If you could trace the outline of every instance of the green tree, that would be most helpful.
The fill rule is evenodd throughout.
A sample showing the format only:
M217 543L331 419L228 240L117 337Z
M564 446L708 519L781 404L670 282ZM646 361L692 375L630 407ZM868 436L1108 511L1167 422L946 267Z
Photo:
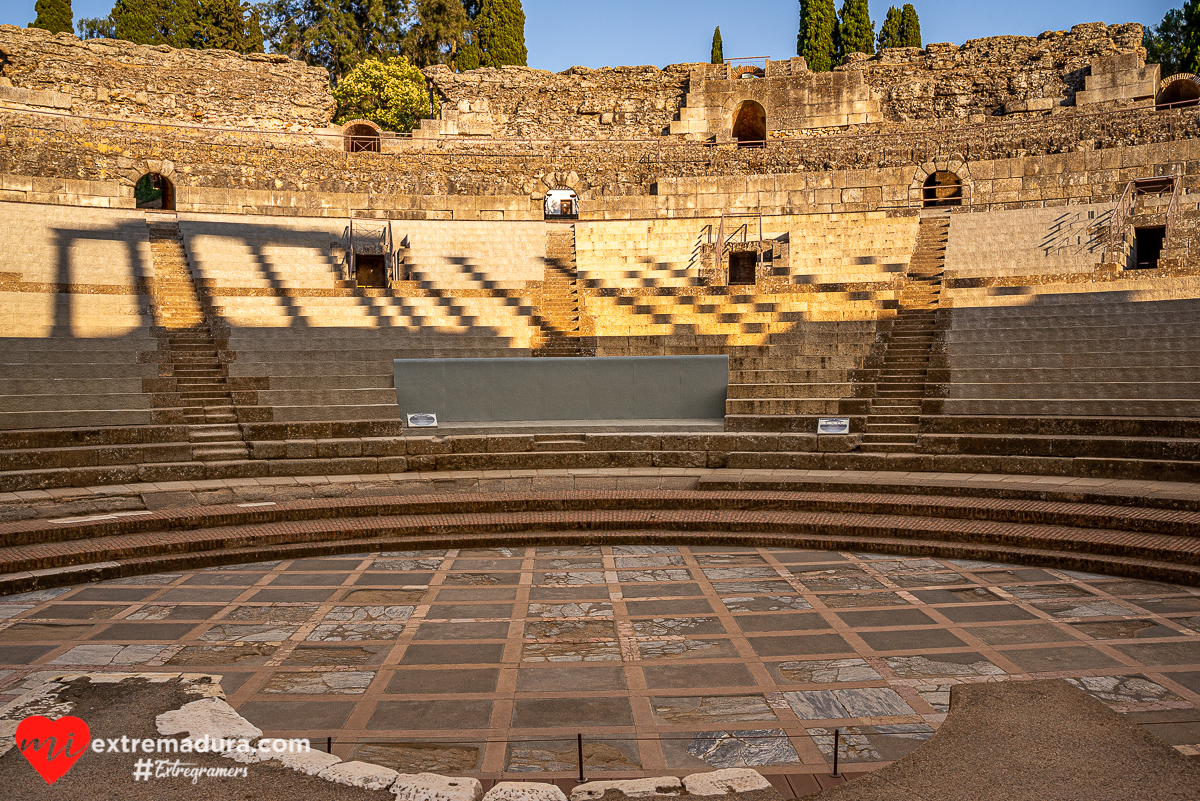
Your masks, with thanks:
M1145 27L1143 44L1147 51L1147 62L1161 64L1161 75L1165 77L1182 71L1182 56L1185 34L1184 16L1180 9L1170 9L1157 26L1149 26Z
M838 55L842 56L854 52L874 54L875 35L874 24L869 15L868 0L845 0L841 12L841 20L838 28L840 36Z
M465 56L464 61L470 63L470 68L482 66L483 54L478 46L472 47L477 41L471 34L471 22L466 8L460 0L416 0L416 22L407 32L403 41L403 49L410 59L420 68L434 64L446 64L457 70L462 70L459 58Z
M189 23L188 47L222 49L243 53L260 53L264 51L264 39L258 9L240 0L193 0L192 14Z
M76 35L83 40L102 38L116 39L115 25L111 16L100 18L85 18L78 21Z
M391 131L409 132L420 119L430 116L431 108L425 80L420 71L403 57L393 57L386 62L370 59L362 62L343 78L333 92L338 107L335 122L340 125L352 119L368 119Z
M473 24L481 56L481 66L494 67L509 65L527 66L527 52L524 33L525 17L520 0L482 0Z
M412 21L412 8L408 0L267 0L262 10L265 32L273 50L327 69L335 84L361 62L369 58L384 59L401 54L405 33Z
M186 6L176 0L117 0L110 17L113 21L115 38L140 44L157 45L165 44L176 47L185 47L187 37L185 31L190 21Z
M36 20L27 27L43 29L52 33L73 32L73 14L70 0L36 0L35 4Z
M923 46L919 18L917 13L912 4L904 4L901 19L901 46L921 48Z
M1179 71L1188 72L1195 74L1200 72L1200 0L1187 0L1182 7L1182 22L1183 32L1178 65Z
M892 5L887 12L886 18L878 33L878 49L901 47L902 43L901 27L902 11Z
M800 24L797 43L798 54L804 57L810 69L814 71L828 71L833 68L836 54L835 38L837 33L837 18L833 0L800 0Z
M724 63L723 52L723 46L721 34L719 26L715 28L712 41L712 45L710 63L715 64L720 64Z

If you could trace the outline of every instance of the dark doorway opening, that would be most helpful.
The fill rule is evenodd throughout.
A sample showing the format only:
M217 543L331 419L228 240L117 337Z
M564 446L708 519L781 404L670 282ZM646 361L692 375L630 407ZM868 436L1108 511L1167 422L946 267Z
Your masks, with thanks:
M347 152L380 152L380 139L378 131L370 125L364 124L354 124L347 127L344 132L346 148Z
M1200 84L1190 78L1181 78L1170 83L1163 88L1156 99L1156 108L1160 109L1167 108L1186 108L1200 104Z
M729 277L728 284L733 285L752 285L756 283L756 271L757 255L753 250L730 253L729 266Z
M961 206L963 194L961 180L955 173L946 171L938 171L929 176L926 180L923 187L923 206L928 208Z
M1135 228L1134 249L1134 266L1138 269L1157 269L1163 247L1165 236L1165 227L1147 227L1145 228Z
M740 103L734 114L732 130L732 136L738 143L739 147L764 147L767 136L766 116L765 109L758 102L747 100Z
M355 273L357 286L363 288L387 288L386 272L383 255L373 255L355 254Z
M171 182L163 176L157 173L148 173L140 178L135 186L136 207L140 209L152 209L175 210L175 191Z

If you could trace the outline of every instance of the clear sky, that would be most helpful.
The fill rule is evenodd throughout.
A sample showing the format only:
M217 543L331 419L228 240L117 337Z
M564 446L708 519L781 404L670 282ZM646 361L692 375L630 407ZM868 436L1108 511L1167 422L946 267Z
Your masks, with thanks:
M588 2L577 0L523 0L530 67L559 71L576 64L592 67L708 61L713 27L721 26L725 57L766 56L781 59L794 55L798 13L798 0L607 0ZM1003 34L1036 35L1042 31L1065 29L1076 23L1092 21L1158 23L1169 8L1182 6L1182 0L1004 0L915 0L925 42L963 42L969 39ZM34 0L0 0L0 24L26 25L35 18ZM75 19L108 15L113 0L72 0ZM902 5L903 0L884 1L870 0L871 15L878 31L890 5Z

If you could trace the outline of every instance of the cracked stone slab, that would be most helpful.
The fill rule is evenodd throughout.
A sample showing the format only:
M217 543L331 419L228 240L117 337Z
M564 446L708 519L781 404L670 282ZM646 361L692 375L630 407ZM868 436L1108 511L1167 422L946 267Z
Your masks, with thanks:
M761 721L777 722L777 716L761 695L741 696L701 696L650 698L651 709L657 721L665 725L679 725Z
M617 577L620 582L644 582L648 583L659 582L690 581L692 577L687 569L646 569L644 570L626 570L618 571Z
M421 558L415 559L393 558L376 558L368 569L372 571L392 571L409 572L434 571L440 568L443 560L439 558Z
M709 567L701 568L704 575L711 581L718 581L778 578L779 573L769 566L763 565L758 566Z
M585 640L600 639L617 640L616 626L610 617L606 618L575 620L548 620L527 622L524 629L524 638L529 639L571 641L577 642Z
M721 768L734 768L799 763L800 759L782 728L769 730L755 730L698 732L691 735L692 739L686 749L687 753L714 767Z
M390 788L399 801L480 801L483 796L482 783L476 778L453 778L430 773L419 774L399 774Z
M595 585L606 583L605 574L601 571L568 571L564 572L545 572L537 575L535 582L537 586L556 587Z
M364 693L375 676L375 672L363 671L334 671L321 673L293 672L280 672L273 674L259 692L265 693L351 695Z
M254 661L261 664L279 648L274 644L256 644L254 645L232 645L186 646L167 660L165 664L173 666L196 665L223 665Z
M1123 704L1141 704L1183 700L1177 694L1162 686L1141 676L1099 676L1093 677L1066 678L1066 681L1078 687L1099 700L1110 703Z
M578 755L576 741L564 739L544 739L510 744L508 754L507 771L520 773L576 771ZM641 769L637 743L619 739L609 740L587 739L584 744L584 765L586 771L595 772L618 771L635 771Z
M678 796L684 792L683 782L677 777L667 776L663 777L605 781L592 781L574 788L569 801L599 801L609 795L608 801L616 801L618 797L633 798L643 798L655 796Z
M224 739L238 739L253 740L262 737L262 731L238 714L230 705L220 698L206 698L186 704L179 709L158 715L155 719L156 726L160 734L167 736L187 733L187 739L194 743L207 737L209 741Z
M735 613L742 612L746 613L791 610L805 610L813 608L811 604L801 596L770 595L766 596L723 597L722 602L729 611Z
M233 624L229 625L215 625L200 635L199 640L206 642L252 642L281 643L289 639L298 630L298 626L278 626L266 624Z
M400 774L396 771L380 766L358 761L352 761L332 765L317 773L318 777L337 783L369 790L379 790L386 789L391 786Z
M50 661L50 664L81 665L93 666L146 664L160 655L166 648L165 646L151 645L97 645L79 645Z
M697 617L695 618L657 618L649 620L641 620L632 622L632 628L637 637L657 637L716 634L726 634L725 629L718 619L710 617Z
M346 642L396 639L406 627L402 624L322 624L315 627L312 633L307 637L307 641L326 642Z
M668 546L648 545L644 546L626 545L620 545L612 547L613 556L626 556L660 554L678 554L678 549L674 546Z
M536 643L528 642L523 645L522 662L579 662L622 661L619 643Z
M483 796L483 801L567 801L566 795L556 786L551 784L528 782L499 782Z
M1034 603L1033 606L1058 618L1081 617L1125 616L1132 614L1129 609L1112 602L1092 597L1095 600L1063 601L1053 601Z
M794 575L809 589L815 591L828 590L861 590L882 588L884 585L861 570L853 568L832 569L800 572L793 570Z
M233 621L268 624L283 623L300 623L309 621L317 610L317 606L238 606L225 616L224 620Z
M345 623L389 623L398 621L402 622L408 620L414 612L415 606L340 606L332 608L325 616L324 620Z
M711 772L692 774L683 778L683 784L689 795L710 796L752 792L772 789L771 783L756 770L730 768Z
M908 678L918 678L940 676L969 676L1006 675L1005 671L977 654L945 654L934 656L914 656L884 657L884 661L898 676Z
M681 555L646 555L644 556L621 556L615 557L615 564L618 569L635 568L659 568L683 566L685 563Z
M715 658L725 656L737 656L728 640L668 640L662 641L638 642L638 653L642 659L705 658Z
M801 720L817 720L901 716L916 714L893 689L887 688L857 688L853 689L786 692L782 695Z
M879 680L883 677L863 659L858 658L778 662L777 669L782 677L789 682L811 684L861 682Z
M568 618L613 617L613 608L611 602L579 602L558 604L530 603L528 609L529 617L537 616L545 618Z

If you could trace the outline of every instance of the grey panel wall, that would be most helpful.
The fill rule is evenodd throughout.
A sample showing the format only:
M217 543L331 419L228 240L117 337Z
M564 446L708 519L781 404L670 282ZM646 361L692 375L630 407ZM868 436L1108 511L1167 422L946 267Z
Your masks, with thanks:
M395 383L401 415L420 412L436 413L440 422L654 419L719 419L724 417L729 371L727 356L692 356L568 358L425 359L399 359L394 362Z

